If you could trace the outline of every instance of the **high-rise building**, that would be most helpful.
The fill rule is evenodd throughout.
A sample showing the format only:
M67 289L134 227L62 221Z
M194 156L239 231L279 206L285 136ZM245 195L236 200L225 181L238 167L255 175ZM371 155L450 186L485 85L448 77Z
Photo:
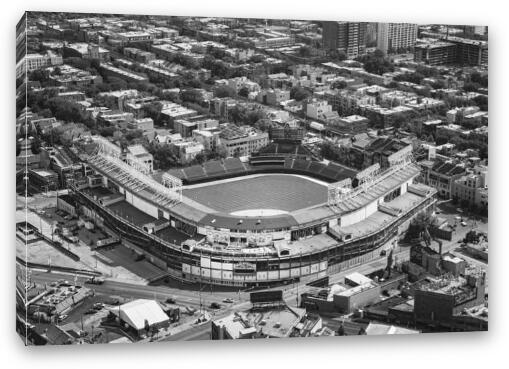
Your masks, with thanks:
M409 23L378 23L377 30L377 48L381 50L385 53L395 52L399 49L413 47L416 41L418 29L418 25Z
M324 48L330 50L339 50L344 52L350 60L351 59L366 53L366 40L367 22L329 22L323 22L323 29L322 36Z
M488 65L488 45L487 41L472 40L464 38L450 36L442 39L425 39L421 40L416 44L414 53L415 61L424 62L429 65L446 65L450 64L467 65Z
M475 35L483 36L487 36L488 32L488 27L486 26L464 25L464 30L465 34L470 35L474 34Z

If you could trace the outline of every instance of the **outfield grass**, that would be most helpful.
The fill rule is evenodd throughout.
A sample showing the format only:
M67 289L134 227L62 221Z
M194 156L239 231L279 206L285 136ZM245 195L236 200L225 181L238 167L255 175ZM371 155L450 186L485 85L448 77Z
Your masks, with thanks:
M212 183L207 186L187 189L183 191L184 196L215 210L226 213L230 213L242 210L255 209L277 209L289 212L327 202L327 187L305 178L291 175L268 174L261 176L241 179L224 183Z

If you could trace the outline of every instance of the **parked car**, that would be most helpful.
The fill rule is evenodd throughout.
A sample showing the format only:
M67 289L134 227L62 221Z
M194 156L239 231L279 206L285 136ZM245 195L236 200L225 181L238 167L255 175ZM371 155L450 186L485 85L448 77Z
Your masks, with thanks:
M234 300L230 298L227 298L223 299L223 302L226 303L233 303L234 301Z
M213 309L220 309L221 307L221 305L220 304L216 302L213 302L210 304L210 308Z
M89 279L84 282L90 284L95 284L100 285L104 283L105 281L105 279L100 277L93 277Z

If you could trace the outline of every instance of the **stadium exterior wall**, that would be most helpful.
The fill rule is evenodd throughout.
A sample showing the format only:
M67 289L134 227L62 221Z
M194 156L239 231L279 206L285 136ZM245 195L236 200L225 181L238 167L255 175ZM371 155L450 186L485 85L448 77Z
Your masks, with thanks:
M130 242L149 256L153 256L166 262L167 272L173 277L184 281L240 287L248 287L289 283L293 280L310 279L323 277L337 265L347 260L364 255L378 249L396 237L408 224L411 218L419 212L433 205L436 201L434 195L425 197L416 205L405 213L383 227L370 234L344 242L339 242L330 247L297 255L282 256L272 255L259 256L246 254L239 252L203 250L197 251L185 250L182 246L168 242L152 234L148 234L141 228L126 220L100 204L89 195L81 190L75 189L75 193L80 202L86 207L94 211L102 217L105 225L119 233L121 238Z

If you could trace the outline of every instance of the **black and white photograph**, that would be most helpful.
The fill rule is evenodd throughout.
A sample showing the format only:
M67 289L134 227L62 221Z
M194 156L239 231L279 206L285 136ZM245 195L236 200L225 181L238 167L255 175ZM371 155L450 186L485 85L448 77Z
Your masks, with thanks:
M173 15L169 4L167 15L120 14L112 4L110 13L22 11L16 27L16 202L15 225L16 259L16 331L25 346L150 343L180 341L324 338L341 344L356 336L446 334L488 331L488 26L481 24L389 23L384 13L370 21L281 18L218 17Z

